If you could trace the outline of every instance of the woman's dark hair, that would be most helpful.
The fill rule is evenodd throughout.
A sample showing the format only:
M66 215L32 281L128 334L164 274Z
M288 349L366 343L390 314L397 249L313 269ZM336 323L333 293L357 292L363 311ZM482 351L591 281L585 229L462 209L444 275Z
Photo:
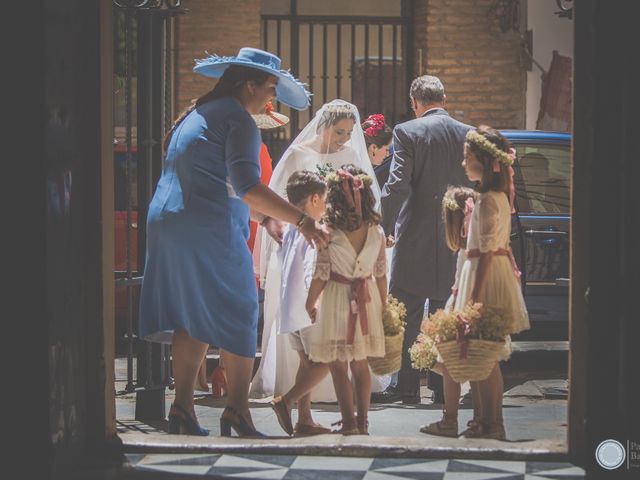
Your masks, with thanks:
M326 203L327 207L325 215L323 217L323 222L332 227L349 232L357 230L364 222L377 225L381 223L381 215L375 211L375 198L371 189L371 182L376 180L369 178L368 181L364 181L360 193L362 218L357 214L355 208L351 207L343 190L342 183L334 182L329 182ZM340 167L354 176L365 175L364 171L352 164L347 164ZM353 190L353 179L348 179L349 185Z
M166 134L164 138L163 146L166 152L173 133L177 127L184 119L187 115L199 106L205 103L222 97L235 95L239 93L247 81L251 81L260 86L264 84L270 76L269 73L253 68L235 65L231 65L225 71L218 81L214 88L200 97L193 99L191 105L184 110L177 118L171 128Z
M327 185L317 173L307 170L300 170L294 172L288 179L286 187L287 200L298 207L305 199L315 194L324 195L327 189Z
M493 172L493 165L494 157L488 152L484 150L473 142L467 141L466 144L468 149L473 153L483 166L483 173L482 178L476 188L478 192L483 193L490 191L499 191L509 195L512 179L507 166L500 162L500 172ZM510 143L500 132L493 128L485 125L481 125L475 130L480 134L484 136L487 140L495 145L501 150L508 153L511 147Z
M375 134L371 135L369 134L374 132L370 128L375 126L375 120L370 117L361 124L367 148L372 144L374 144L380 148L390 143L392 139L392 129L382 120L384 123L382 127L374 130L377 130Z

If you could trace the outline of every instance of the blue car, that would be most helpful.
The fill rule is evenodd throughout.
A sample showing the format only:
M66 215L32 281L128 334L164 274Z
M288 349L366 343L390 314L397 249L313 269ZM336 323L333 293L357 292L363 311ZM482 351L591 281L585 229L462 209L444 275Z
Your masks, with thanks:
M503 135L508 138L518 152L515 165L516 205L517 214L512 217L511 245L522 273L524 295L531 322L531 329L516 336L514 340L536 340L555 341L568 339L569 242L570 220L570 165L571 137L569 133L517 130L502 130Z
M516 192L516 212L512 219L511 245L517 262L522 272L523 291L531 322L531 329L513 337L513 341L566 341L568 337L569 238L570 212L570 157L571 135L567 133L526 130L501 130L502 134L512 143L517 152L517 159L514 165ZM391 160L390 156L375 168L376 177L381 185L387 180Z

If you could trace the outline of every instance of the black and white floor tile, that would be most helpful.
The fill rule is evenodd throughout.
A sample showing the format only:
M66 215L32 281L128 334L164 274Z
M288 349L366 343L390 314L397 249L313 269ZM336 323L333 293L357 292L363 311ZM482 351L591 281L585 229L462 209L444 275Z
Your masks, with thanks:
M127 454L128 461L135 470L208 476L221 476L233 479L278 480L323 480L329 478L336 480L397 480L401 479L432 480L569 480L584 479L585 470L568 463L509 461L475 460L448 460L408 458L381 458L240 454Z

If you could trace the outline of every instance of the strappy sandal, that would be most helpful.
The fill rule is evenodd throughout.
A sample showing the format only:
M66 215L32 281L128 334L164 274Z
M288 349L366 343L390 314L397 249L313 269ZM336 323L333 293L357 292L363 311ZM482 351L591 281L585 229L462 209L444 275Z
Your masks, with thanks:
M307 436L318 435L327 433L331 433L330 429L318 424L311 425L307 424L296 423L294 430L294 436Z
M231 437L231 430L233 429L239 437L263 437L267 436L258 431L251 425L247 421L236 409L228 405L224 410L220 419L220 428L221 436L227 437Z
M494 425L499 427L492 431L488 431L488 427L483 423L479 422L476 427L472 429L471 427L465 431L464 435L463 433L464 438L487 439L506 440L506 433L504 427L498 422Z
M368 428L369 424L367 416L363 416L361 417L357 415L356 416L356 424L359 434L364 435L369 435Z
M427 425L422 426L419 431L422 433L435 435L439 436L450 437L458 437L458 427L457 423L453 425L446 424L442 419L438 421Z
M271 401L271 406L275 413L277 418L280 425L283 429L288 435L293 435L294 431L291 418L291 414L282 396L278 396Z
M342 427L338 430L334 430L330 433L338 434L347 435L356 435L360 434L359 430L356 423L352 422L351 426L347 427L342 419L335 422L330 425L333 426L338 426Z
M472 433L479 428L480 428L480 419L476 417L473 418L466 423L467 427L464 431L459 434L459 436L465 437L467 434Z

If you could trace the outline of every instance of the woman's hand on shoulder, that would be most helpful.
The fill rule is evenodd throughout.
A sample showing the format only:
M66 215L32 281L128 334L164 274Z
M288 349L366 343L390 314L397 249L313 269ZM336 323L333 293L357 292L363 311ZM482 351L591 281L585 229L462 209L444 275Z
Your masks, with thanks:
M304 220L299 227L299 231L310 244L316 249L321 250L327 247L330 240L330 235L326 227L321 225L312 218L308 216L305 216Z

